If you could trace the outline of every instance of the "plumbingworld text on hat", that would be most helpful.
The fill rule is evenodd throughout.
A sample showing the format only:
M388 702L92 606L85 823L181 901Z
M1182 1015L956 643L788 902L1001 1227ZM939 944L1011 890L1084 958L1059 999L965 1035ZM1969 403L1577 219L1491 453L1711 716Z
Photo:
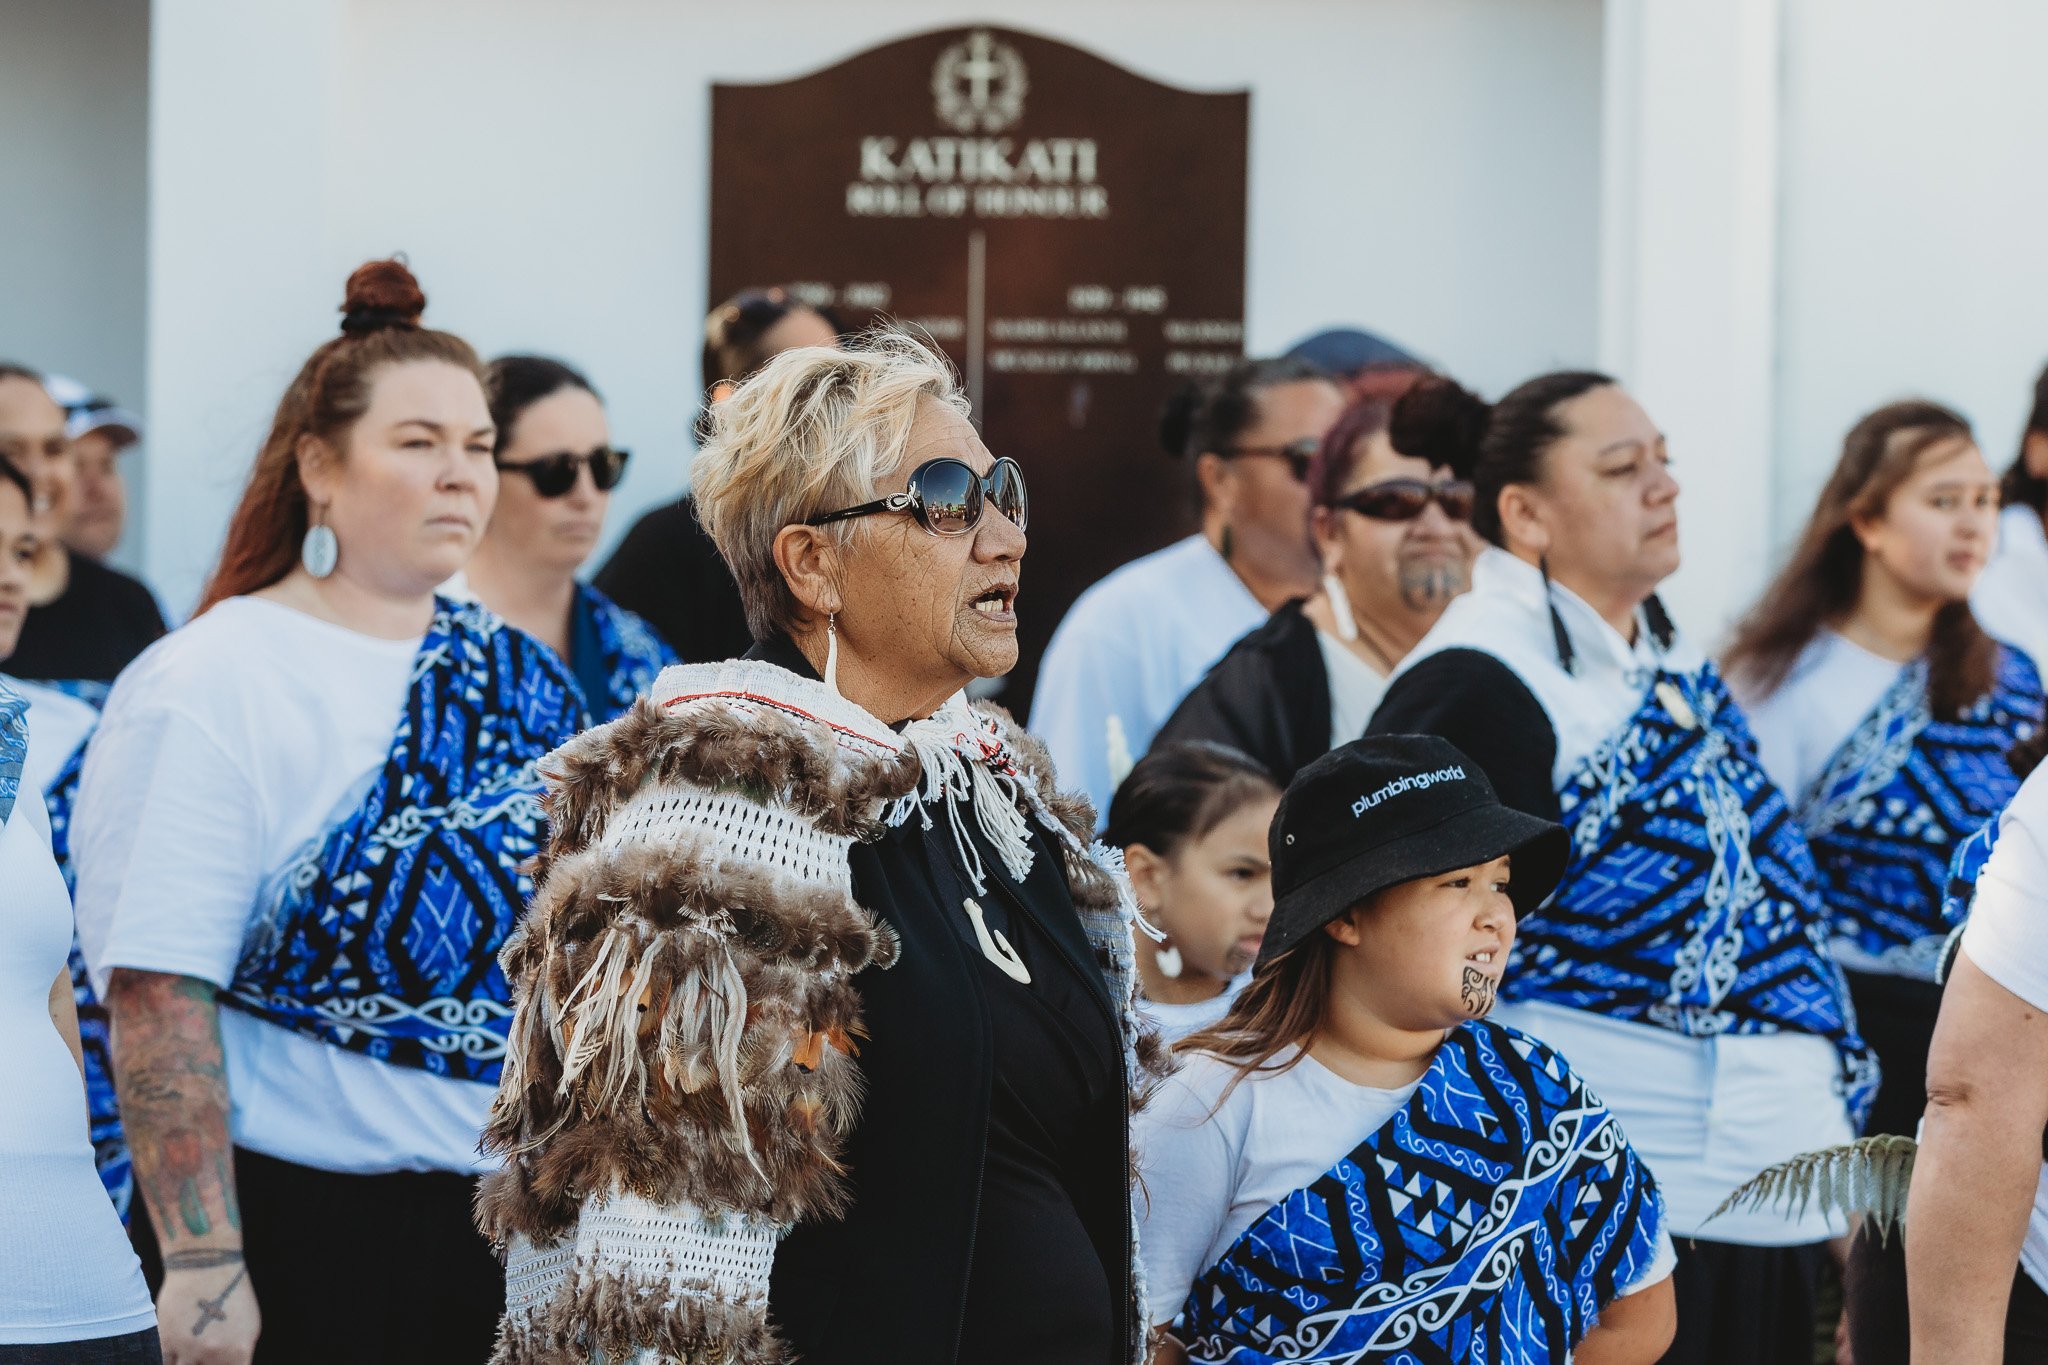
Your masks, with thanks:
M1371 793L1360 797L1351 807L1354 817L1359 817L1390 797L1412 791L1425 789L1443 782L1465 779L1467 773L1461 764L1431 771L1403 776L1390 781Z

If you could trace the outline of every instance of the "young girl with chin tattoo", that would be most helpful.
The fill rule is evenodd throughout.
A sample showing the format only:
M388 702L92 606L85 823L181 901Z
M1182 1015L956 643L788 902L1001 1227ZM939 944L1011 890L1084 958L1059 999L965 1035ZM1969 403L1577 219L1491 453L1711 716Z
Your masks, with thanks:
M1350 743L1307 766L1286 790L1269 835L1275 906L1251 980L1223 1019L1179 1044L1183 1064L1140 1117L1141 1237L1157 1363L1468 1360L1648 1365L1666 1350L1676 1323L1669 1277L1674 1260L1654 1182L1611 1116L1551 1047L1488 1018L1519 917L1557 884L1568 848L1559 826L1502 806L1478 766L1438 737L1382 736Z

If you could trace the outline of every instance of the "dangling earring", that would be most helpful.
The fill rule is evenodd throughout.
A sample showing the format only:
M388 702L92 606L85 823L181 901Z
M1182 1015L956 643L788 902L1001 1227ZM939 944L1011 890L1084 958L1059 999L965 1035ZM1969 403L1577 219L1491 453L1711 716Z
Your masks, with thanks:
M1155 952L1155 965L1161 976L1167 979L1178 979L1184 970L1184 963L1180 951L1168 941L1163 940Z
M315 519L304 535L301 548L301 564L308 574L317 579L323 579L334 573L338 560L338 542L333 529L318 519L320 512L314 508Z
M836 695L840 692L837 679L838 667L838 649L836 629L836 613L830 613L828 617L828 651L823 680L829 691Z
M1219 554L1227 564L1232 559L1234 551L1234 535L1233 528L1229 523L1225 523L1221 529Z
M1341 581L1335 573L1326 573L1323 577L1322 584L1329 601L1339 638L1348 643L1356 642L1359 635L1357 623L1346 592Z
M1556 605L1552 592L1546 551L1539 556L1539 572L1541 576L1544 595L1552 627L1555 646L1561 667L1569 674L1574 672L1574 652L1565 623Z

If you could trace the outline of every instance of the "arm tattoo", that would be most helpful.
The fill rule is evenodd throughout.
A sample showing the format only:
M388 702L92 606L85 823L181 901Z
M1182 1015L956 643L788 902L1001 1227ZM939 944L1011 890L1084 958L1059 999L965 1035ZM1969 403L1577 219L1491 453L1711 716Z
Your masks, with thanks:
M1475 1018L1483 1017L1493 1006L1496 990L1496 984L1493 978L1468 965L1464 967L1461 989L1461 1000L1468 1013Z
M162 1262L164 1270L210 1269L243 1264L244 1256L240 1250L225 1248L199 1248L171 1252L162 1257Z
M235 1274L216 1297L199 1301L199 1316L195 1321L192 1331L194 1337L201 1335L212 1322L225 1321L226 1317L224 1306L225 1302L246 1275L246 1266L238 1267Z
M195 978L117 968L109 990L117 1092L137 1180L167 1254L176 1242L240 1228L227 1123L229 1107L215 987Z

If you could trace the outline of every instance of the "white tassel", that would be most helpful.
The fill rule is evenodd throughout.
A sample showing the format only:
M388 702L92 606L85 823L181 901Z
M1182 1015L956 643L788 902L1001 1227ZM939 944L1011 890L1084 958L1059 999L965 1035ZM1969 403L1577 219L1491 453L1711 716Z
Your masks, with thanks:
M838 661L839 653L836 631L836 612L828 615L828 653L823 679L824 684L830 692L836 696L841 695L838 683Z
M1346 643L1355 643L1359 636L1359 629L1346 590L1336 573L1326 573L1322 580L1322 585L1329 602L1339 638Z

